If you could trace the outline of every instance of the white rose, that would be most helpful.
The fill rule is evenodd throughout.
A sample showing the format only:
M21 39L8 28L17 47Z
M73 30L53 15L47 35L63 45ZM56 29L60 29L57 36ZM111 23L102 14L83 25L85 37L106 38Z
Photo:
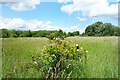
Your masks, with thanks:
M37 64L36 60L34 63Z
M78 44L75 45L78 46Z

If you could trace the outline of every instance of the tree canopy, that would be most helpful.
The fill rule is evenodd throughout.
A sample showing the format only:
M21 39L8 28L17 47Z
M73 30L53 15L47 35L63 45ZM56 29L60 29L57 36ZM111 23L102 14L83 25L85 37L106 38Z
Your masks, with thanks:
M119 35L120 31L120 28L115 26L110 23L104 23L97 21L99 22L97 22L93 24L88 26L85 30L85 34L89 36L99 36L97 35L102 36L119 36L120 34Z

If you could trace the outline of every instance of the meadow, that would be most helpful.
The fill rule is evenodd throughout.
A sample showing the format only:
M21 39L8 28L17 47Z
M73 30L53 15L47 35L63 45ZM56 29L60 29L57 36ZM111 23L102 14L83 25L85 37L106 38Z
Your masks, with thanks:
M83 67L79 66L79 61L75 62L69 62L76 67L70 67L72 71L71 76L70 74L69 78L118 78L118 37L69 37L64 39L67 41L72 41L82 47L88 50L86 64L83 64ZM32 52L36 53L41 54L42 50L42 48L46 45L47 45L49 40L46 38L6 38L2 39L2 78L45 78L46 75L43 75L41 71L38 70L34 67L32 67L28 69L24 68L25 63L29 62L30 58L31 60L30 53ZM64 74L62 77L63 78L67 78L68 74L66 70ZM21 71L21 67L23 68Z

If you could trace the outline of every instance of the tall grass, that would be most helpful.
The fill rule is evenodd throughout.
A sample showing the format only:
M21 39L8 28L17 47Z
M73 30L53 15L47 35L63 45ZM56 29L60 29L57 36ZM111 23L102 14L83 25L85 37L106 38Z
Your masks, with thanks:
M2 76L2 39L0 39L0 80L1 80Z
M116 37L74 37L72 38L68 38L65 40L72 40L77 43L81 46L87 49L88 49L89 52L88 53L87 57L88 57L87 61L87 65L86 72L84 73L88 74L87 77L90 78L117 78L118 76L118 38Z
M88 50L87 59L86 64L81 64L78 62L80 61L73 61L67 62L65 63L71 64L69 68L70 69L65 69L69 71L65 71L60 74L63 74L62 78L68 78L66 77L73 78L117 78L118 76L118 38L116 37L71 37L64 39L67 41L73 40L74 43L77 43L82 47ZM40 71L33 67L27 70L24 67L25 62L29 62L30 58L30 55L29 55L31 51L34 51L34 53L41 53L42 47L48 44L48 39L44 38L10 38L8 39L3 39L2 48L3 48L2 57L2 72L3 78L11 77L14 78L44 78L44 75ZM20 71L15 72L18 68ZM83 66L81 67L80 65L81 65ZM65 66L67 66L66 64ZM73 67L74 65L74 69ZM22 70L21 68L22 66ZM61 77L60 75L59 77Z

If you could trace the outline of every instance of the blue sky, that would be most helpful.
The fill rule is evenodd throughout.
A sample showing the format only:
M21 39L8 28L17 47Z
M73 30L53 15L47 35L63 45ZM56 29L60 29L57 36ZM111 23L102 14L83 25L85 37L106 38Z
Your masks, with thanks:
M108 2L95 2L95 0L92 0L96 3L90 2L89 3L93 4L99 4L97 5L91 6L91 5L86 3L83 5L88 5L88 6L87 8L83 8L85 7L81 4L76 3L75 1L73 2L65 2L65 0L62 0L60 3L60 0L57 2L39 2L31 5L32 1L31 3L29 2L28 4L30 5L27 5L27 2L22 4L22 6L17 6L21 4L17 3L12 3L14 2L4 3L2 6L2 14L1 19L2 23L0 25L2 26L1 28L13 29L28 30L28 29L33 30L53 30L57 29L58 30L60 28L67 32L70 31L76 31L76 30L80 31L80 33L84 32L84 28L85 29L87 25L93 24L94 22L101 21L104 23L108 22L113 24L114 25L118 26L117 12L116 7L117 3L113 2L110 3ZM106 7L104 11L104 9L104 7L102 8L101 6L103 5L99 3L105 3L103 6L105 6ZM94 6L98 7L97 8L98 9L94 9ZM97 11L99 8L100 7L100 11L100 12ZM108 7L106 4L108 3L109 3ZM106 11L107 9L108 11L107 13ZM89 6L90 5L90 8L89 7ZM84 1L83 2L84 4ZM80 5L82 6L79 6ZM88 9L90 10L87 10ZM37 24L39 25L36 25ZM15 27L12 27L13 26Z

